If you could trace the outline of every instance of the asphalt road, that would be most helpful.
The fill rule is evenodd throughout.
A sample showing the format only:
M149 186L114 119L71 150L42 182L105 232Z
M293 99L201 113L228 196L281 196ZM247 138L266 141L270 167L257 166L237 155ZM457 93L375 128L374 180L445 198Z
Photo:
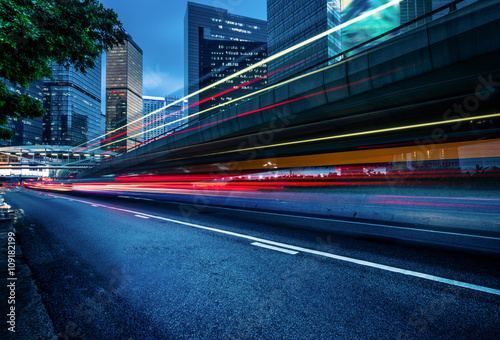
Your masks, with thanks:
M55 329L61 339L399 339L497 339L500 335L500 277L498 256L440 249L365 237L323 233L288 227L302 223L293 217L205 207L200 210L186 204L171 204L146 200L85 197L18 189L5 192L5 201L15 209L23 209L15 228L26 260L30 267Z

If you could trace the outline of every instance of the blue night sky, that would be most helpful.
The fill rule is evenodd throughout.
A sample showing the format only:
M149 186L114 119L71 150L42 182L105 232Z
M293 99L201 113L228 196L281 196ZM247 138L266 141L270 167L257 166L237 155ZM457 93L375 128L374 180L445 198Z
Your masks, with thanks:
M143 95L156 96L163 96L174 93L183 96L184 52L184 16L188 0L99 0L107 8L112 8L117 14L124 27L138 45L142 48L144 65L143 74ZM194 2L227 9L231 13L266 20L266 0L194 0Z

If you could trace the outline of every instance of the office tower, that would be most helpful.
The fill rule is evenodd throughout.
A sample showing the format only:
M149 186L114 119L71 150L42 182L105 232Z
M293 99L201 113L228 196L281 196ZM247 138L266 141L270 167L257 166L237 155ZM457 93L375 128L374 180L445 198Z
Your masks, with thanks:
M44 106L46 113L43 119L43 140L45 144L54 145L67 145L76 146L85 145L89 142L101 136L104 132L104 128L102 124L101 99L101 57L97 57L94 68L86 70L85 75L72 67L68 69L61 65L51 64L54 81L48 79L44 83Z
M199 57L200 63L200 75L204 75L200 78L199 88L209 87L209 89L199 96L200 101L199 106L199 112L203 112L209 108L232 100L267 86L267 67L263 65L255 68L235 78L221 84L214 86L211 85L226 77L261 61L267 58L267 51L266 44L261 42L224 41L208 39L204 37L204 33L200 31L199 39L200 53ZM206 113L200 113L200 117L211 115L211 111ZM228 90L237 86L237 90L229 91Z
M269 57L340 25L358 17L364 13L386 4L391 0L298 0L294 1L280 0L269 0L267 9L268 15L268 53ZM348 50L398 26L399 22L399 8L396 4L375 15L349 25L302 47L276 60L269 62L269 83L273 84L299 73L308 72L327 65L332 64L342 59L341 53ZM362 50L390 38L390 36L365 46ZM348 57L353 53L347 53ZM357 53L361 50L356 48Z
M224 9L188 2L185 18L184 41L185 51L184 55L185 61L185 95L190 94L252 64L266 58L267 25L266 21L231 14ZM266 85L267 81L263 76L267 73L265 64L248 73L214 89L189 98L188 106L192 106L187 110L190 115L203 111L209 107L215 106L251 92ZM240 88L217 97L212 97L236 86ZM210 111L202 115L211 115ZM250 80L257 80L250 84ZM201 105L196 105L201 101Z
M154 139L154 138L163 136L182 124L185 123L182 119L184 116L182 108L183 108L182 102L172 104L180 99L180 97L173 96L161 97L143 96L143 125L142 129L143 133L143 140L146 141Z
M0 140L0 146L38 145L42 144L42 118L29 119L27 118L8 118L7 122L3 127L13 131L13 137L9 140ZM43 79L32 83L26 89L19 86L15 86L5 79L4 81L7 87L12 93L22 94L26 94L43 102Z
M285 0L267 0L268 31L268 53L269 57L328 30L340 24L340 18L341 0L297 0L293 1ZM341 52L341 32L339 31L309 44L274 61L269 62L268 69L269 75L268 83L274 84L296 73L309 68Z
M142 124L142 97L143 53L141 48L129 36L124 45L115 46L107 53L106 62L106 139L113 138L104 143L103 146L109 150L115 150L118 152L126 152L127 147L142 142L141 136L131 137L141 131L140 128ZM114 142L116 142L107 146L104 145Z

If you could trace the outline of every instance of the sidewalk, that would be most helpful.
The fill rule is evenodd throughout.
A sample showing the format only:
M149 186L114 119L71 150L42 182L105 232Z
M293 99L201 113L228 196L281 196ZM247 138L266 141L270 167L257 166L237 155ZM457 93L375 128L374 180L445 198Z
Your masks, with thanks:
M2 274L0 288L1 322L0 339L27 339L31 340L44 339L49 339L54 332L50 318L42 302L41 296L35 283L28 266L25 262L19 241L9 215L9 207L3 202L3 192L0 193L0 237L1 241L0 248L0 266ZM9 264L9 253L11 258L15 257L15 266Z

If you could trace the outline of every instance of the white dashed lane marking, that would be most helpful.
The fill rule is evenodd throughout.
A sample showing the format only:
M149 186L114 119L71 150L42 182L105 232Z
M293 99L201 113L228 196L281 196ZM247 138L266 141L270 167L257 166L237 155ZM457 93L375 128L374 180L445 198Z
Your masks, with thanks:
M265 248L273 250L278 251L285 253L294 255L298 253L297 251L293 251L288 249L281 248L257 242L253 242L255 243L251 243L251 244L256 246Z

